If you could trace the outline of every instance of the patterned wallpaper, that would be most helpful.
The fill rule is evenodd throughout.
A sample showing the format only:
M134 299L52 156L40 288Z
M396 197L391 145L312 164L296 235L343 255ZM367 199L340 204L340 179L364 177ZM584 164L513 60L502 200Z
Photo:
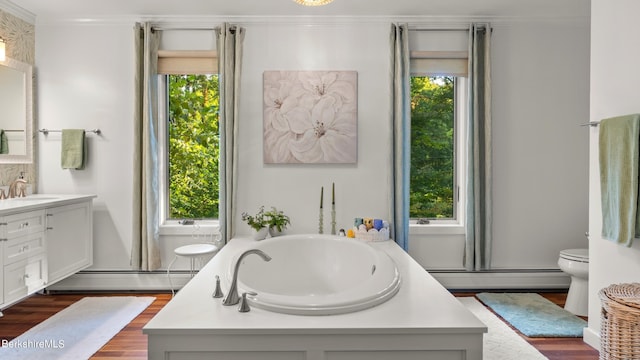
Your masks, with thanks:
M6 46L6 56L19 61L33 65L35 64L35 26L15 16L4 11L0 10L0 36L5 40ZM0 185L7 185L22 173L24 173L26 179L33 187L35 193L36 187L35 181L37 177L36 171L37 167L36 151L35 147L37 143L36 131L29 135L33 137L34 150L33 148L34 160L32 164L0 164ZM37 115L34 111L34 124L37 123ZM37 129L36 124L31 129ZM35 82L34 84L34 95L35 93Z

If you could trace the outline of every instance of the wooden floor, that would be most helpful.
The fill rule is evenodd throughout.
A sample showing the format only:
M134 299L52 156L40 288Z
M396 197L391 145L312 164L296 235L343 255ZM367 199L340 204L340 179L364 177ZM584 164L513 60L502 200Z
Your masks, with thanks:
M582 338L530 338L521 334L514 328L507 323L507 324L522 337L550 360L599 360L599 352L587 344L583 342ZM564 307L567 293L544 292L539 294L560 306ZM454 293L457 297L464 296L473 296L473 293ZM588 320L585 316L583 319Z
M11 340L78 300L86 296L131 296L131 293L121 294L69 294L35 295L3 311L4 317L0 318L0 340ZM155 296L156 300L144 311L94 355L91 359L120 359L141 360L147 358L147 338L142 332L142 328L171 298L171 293L135 293L141 296ZM574 360L597 360L599 356L597 351L579 339L569 338L529 338L522 336L526 340L551 360L561 359ZM540 293L545 297L562 307L566 298L566 293ZM453 293L457 296L473 296L473 293Z

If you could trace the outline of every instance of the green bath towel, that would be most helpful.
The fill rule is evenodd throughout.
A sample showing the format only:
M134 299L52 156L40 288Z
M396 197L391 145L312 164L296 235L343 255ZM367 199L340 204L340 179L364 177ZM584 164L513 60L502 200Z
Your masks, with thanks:
M602 218L602 237L617 243L631 247L634 238L640 236L640 221L638 209L638 175L640 144L640 113L601 120L599 128L599 149L601 192Z
M80 170L84 169L84 149L85 131L82 129L63 129L62 132L61 157L61 165L63 169L75 169Z
M0 130L0 154L9 154L8 139L8 138L5 131L4 130Z

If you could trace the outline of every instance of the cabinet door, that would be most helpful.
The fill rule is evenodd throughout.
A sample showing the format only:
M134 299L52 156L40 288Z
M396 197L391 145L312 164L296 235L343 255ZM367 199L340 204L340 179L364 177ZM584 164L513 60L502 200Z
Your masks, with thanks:
M26 272L27 260L22 260L9 265L4 266L4 299L6 303L8 303L28 295L28 287L26 282L27 278Z
M46 273L47 263L44 253L36 256L26 259L4 266L4 302L7 303L17 300L43 288L47 283L47 275Z
M52 284L93 264L93 244L92 207L91 202L48 208L46 212L46 230L45 235L48 265L48 282Z

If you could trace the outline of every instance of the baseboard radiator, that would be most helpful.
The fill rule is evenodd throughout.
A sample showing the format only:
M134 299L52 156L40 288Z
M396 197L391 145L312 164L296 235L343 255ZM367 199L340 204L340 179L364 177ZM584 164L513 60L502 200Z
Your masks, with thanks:
M429 270L430 274L446 288L452 290L513 289L568 289L570 282L570 278L560 270L554 269L500 269L502 270L476 272L437 270ZM170 290L170 284L166 271L152 271L148 272L125 270L85 270L49 287L48 290L57 291L139 291ZM177 290L190 280L189 271L179 270L171 272L171 282Z
M569 288L570 282L570 277L558 269L502 269L496 270L469 272L461 270L450 271L444 270L429 270L429 273L441 283L446 288L450 290L464 290L503 289L507 290L528 289L552 289L565 290Z

